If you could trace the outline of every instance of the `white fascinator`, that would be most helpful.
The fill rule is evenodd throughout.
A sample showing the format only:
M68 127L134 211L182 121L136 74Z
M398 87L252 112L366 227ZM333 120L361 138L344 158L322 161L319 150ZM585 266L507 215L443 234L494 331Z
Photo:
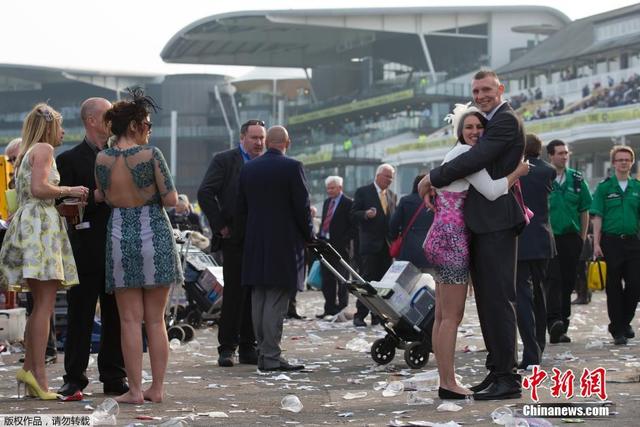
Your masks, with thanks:
M464 114L472 112L476 112L480 113L480 111L477 107L473 106L471 102L464 104L456 104L452 112L448 114L444 117L444 121L452 125L454 135L458 135L458 128L460 121Z

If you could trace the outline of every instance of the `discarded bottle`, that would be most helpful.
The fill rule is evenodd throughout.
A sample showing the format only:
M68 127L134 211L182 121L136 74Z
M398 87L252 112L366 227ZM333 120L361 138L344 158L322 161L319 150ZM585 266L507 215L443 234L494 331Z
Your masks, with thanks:
M414 391L408 393L407 398L407 405L428 405L434 403L434 399L427 396L420 392Z
M296 413L300 412L304 408L300 400L297 396L293 395L286 395L281 401L281 409Z
M97 406L91 415L92 425L116 425L116 418L119 413L119 407L118 402L111 398L106 398L102 403Z
M358 337L356 337L346 343L345 348L356 352L366 352L370 351L371 346L372 345L365 340L365 339Z
M497 408L491 413L491 417L494 423L500 425L505 425L514 424L514 416L513 412L510 408L505 406L502 406Z
M397 396L403 393L404 389L404 385L402 382L398 381L391 381L386 387L381 394L385 397L390 397Z
M170 340L169 345L170 349L175 352L179 352L181 349L181 343L179 339L175 338Z

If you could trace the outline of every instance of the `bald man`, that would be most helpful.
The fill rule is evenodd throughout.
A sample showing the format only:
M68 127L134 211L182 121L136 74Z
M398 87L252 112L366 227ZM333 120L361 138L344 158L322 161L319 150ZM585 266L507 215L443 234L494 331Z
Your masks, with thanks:
M262 371L288 371L304 369L302 365L292 365L282 358L280 346L283 322L287 309L290 295L304 283L304 244L311 241L313 237L309 195L302 163L284 155L291 143L285 127L275 126L268 130L266 138L267 153L245 165L240 174L238 201L238 214L245 225L244 249L242 267L242 285L251 288L252 310L252 319L258 347L258 369Z
M7 161L15 168L15 163L19 154L20 148L20 144L22 140L21 138L15 138L9 142L9 143L5 148L4 154L7 158ZM15 188L14 176L17 171L12 171L10 180L8 184L8 188L11 189Z
M59 184L70 186L84 185L90 189L88 200L80 224L70 226L68 232L79 274L80 284L67 291L67 332L65 342L65 367L64 384L58 392L65 396L71 396L85 388L88 384L86 369L88 365L96 303L99 297L101 310L101 335L98 361L99 379L104 385L103 390L105 394L119 395L128 392L120 342L120 322L114 296L105 294L105 249L108 219L111 209L104 203L98 203L95 199L96 188L94 170L97 153L106 147L109 131L103 119L104 113L111 108L111 103L103 98L88 98L81 106L80 114L85 130L85 137L83 141L71 149L59 155L56 160L61 179Z

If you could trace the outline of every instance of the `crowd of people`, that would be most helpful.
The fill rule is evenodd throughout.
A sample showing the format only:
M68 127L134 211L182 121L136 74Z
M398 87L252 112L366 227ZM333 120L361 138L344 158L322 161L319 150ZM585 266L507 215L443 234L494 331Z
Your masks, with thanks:
M593 243L593 256L607 260L607 306L610 320L609 329L616 345L623 345L635 335L631 325L640 294L640 229L640 182L629 175L635 160L633 149L618 145L610 151L614 174L599 184L592 195L581 173L568 167L569 147L558 139L545 145L549 162L540 159L544 143L534 134L525 134L523 121L503 98L504 87L493 70L478 71L472 81L473 105L457 105L451 117L456 142L440 166L415 177L412 192L399 200L391 189L396 172L392 164L380 164L370 183L357 189L352 199L343 192L344 177L330 176L325 179L326 196L316 225L302 163L286 155L292 143L286 128L277 125L268 128L262 120L250 120L241 125L239 146L214 155L196 195L223 257L224 295L218 327L218 366L229 369L237 363L254 365L261 371L296 371L305 366L283 359L281 345L285 316L296 317L295 294L305 288L310 245L324 239L367 281L380 281L394 260L406 260L435 278L436 309L431 341L440 377L439 398L489 400L521 397L521 380L518 370L540 364L547 339L554 344L570 342L571 291L578 290L578 303L588 303L586 283L575 281L587 258L580 256L586 244ZM18 203L0 250L0 288L30 292L33 302L25 334L25 360L16 377L27 393L43 399L79 400L89 381L86 377L95 304L100 301L102 328L98 367L105 394L116 394L120 403L162 402L168 357L168 345L164 314L170 287L182 284L183 277L172 228L201 231L201 225L186 196L179 196L161 151L150 145L151 115L159 107L138 88L126 100L113 103L99 97L86 100L80 109L86 137L80 144L54 158L53 151L64 135L61 115L45 103L36 105L26 119L18 150L6 153L14 163ZM487 376L481 383L467 389L455 377L455 344L470 285L473 289L487 354ZM56 394L48 389L45 365L55 293L67 287L68 314L64 384ZM317 319L328 319L350 309L348 288L323 264L320 272L324 305ZM386 321L356 298L353 326L364 327ZM148 337L152 382L146 390L142 386L142 324ZM390 253L390 243L402 235L399 253ZM517 332L524 343L522 360L518 360ZM347 270L339 265L336 270L346 278Z

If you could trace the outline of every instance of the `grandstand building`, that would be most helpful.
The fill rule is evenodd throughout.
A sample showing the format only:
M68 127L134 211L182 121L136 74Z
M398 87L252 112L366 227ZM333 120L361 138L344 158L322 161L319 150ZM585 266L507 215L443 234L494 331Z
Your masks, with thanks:
M338 174L345 176L345 190L351 194L357 186L370 182L379 163L387 158L400 167L395 189L407 193L416 174L421 170L440 162L450 143L449 138L428 137L440 128L453 103L470 100L470 75L482 66L500 68L519 58L553 33L566 27L571 22L564 14L552 8L532 6L504 7L436 7L326 10L249 11L216 15L204 18L180 30L166 45L161 54L165 62L178 63L291 67L305 70L309 84L309 91L281 106L283 122L289 128L293 141L291 154L302 160L305 164L315 203L321 202L324 197L324 179L327 175Z

